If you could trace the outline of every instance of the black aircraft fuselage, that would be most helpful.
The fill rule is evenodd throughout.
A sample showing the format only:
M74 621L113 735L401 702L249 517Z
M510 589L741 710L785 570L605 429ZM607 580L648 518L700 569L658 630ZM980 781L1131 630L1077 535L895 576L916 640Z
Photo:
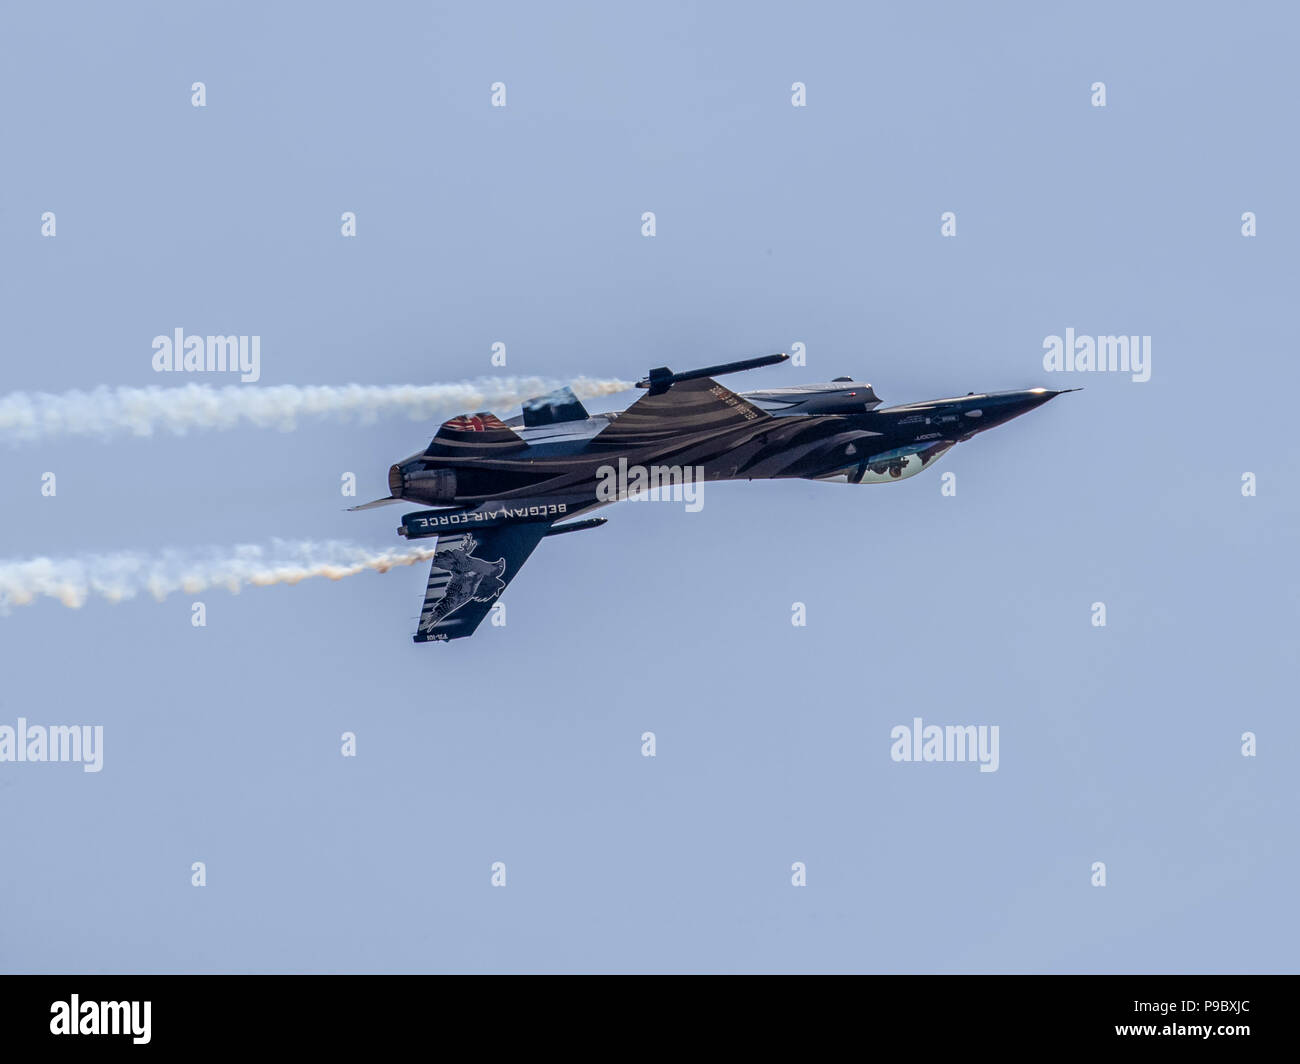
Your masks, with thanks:
M713 376L786 360L778 355L683 373L657 369L638 385L649 392L624 411L590 415L568 388L524 402L522 414L504 422L487 412L449 419L426 449L393 465L389 472L390 497L357 509L402 501L435 508L406 514L398 533L412 539L440 536L417 641L449 639L469 635L542 537L604 524L603 519L558 524L623 498L612 486L624 484L627 469L650 471L651 483L798 478L865 484L901 481L931 466L951 447L1032 410L1062 392L1040 388L968 395L883 408L870 385L843 378L827 383L736 394L714 380Z

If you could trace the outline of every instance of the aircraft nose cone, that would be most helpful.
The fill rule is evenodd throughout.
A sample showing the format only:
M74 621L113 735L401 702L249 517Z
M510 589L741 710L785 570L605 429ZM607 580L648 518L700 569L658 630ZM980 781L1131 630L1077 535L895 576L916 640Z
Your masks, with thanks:
M1076 391L1081 389L1064 389L1058 390L1043 388L1035 388L1006 394L1006 405L1011 408L1017 408L1022 412L1033 409L1066 392Z
M1080 387L1078 388L1072 388L1053 390L1054 389L1039 388L1029 389L1021 394L1035 401L1035 405L1040 405L1044 402L1059 395L1084 390Z
M1077 389L1056 390L1044 388L1035 388L988 396L980 401L981 415L976 433L1003 424L1040 406L1066 391L1072 391Z

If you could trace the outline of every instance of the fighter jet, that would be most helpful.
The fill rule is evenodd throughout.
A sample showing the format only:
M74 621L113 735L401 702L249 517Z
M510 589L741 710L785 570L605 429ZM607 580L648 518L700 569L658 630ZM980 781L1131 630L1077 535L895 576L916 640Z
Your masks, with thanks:
M404 514L397 532L409 540L438 537L415 640L419 643L471 636L538 544L546 537L598 527L607 519L585 515L643 490L678 491L694 482L794 478L860 484L886 484L907 479L934 465L953 446L1030 411L1065 391L1041 388L965 395L883 408L871 385L840 376L832 382L736 393L714 380L716 376L784 362L788 355L778 354L684 372L655 368L637 385L647 392L624 411L590 414L568 387L523 402L521 414L504 421L485 411L446 420L427 448L391 466L388 476L390 496L351 509L362 510L402 502L427 507Z

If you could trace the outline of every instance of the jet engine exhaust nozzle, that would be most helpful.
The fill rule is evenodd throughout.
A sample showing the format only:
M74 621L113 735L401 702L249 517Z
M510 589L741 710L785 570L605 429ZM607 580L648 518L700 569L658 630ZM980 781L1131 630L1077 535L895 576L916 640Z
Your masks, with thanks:
M393 465L389 472L389 484L391 496L427 504L454 502L457 489L457 478L454 470L421 470L406 472L398 465Z

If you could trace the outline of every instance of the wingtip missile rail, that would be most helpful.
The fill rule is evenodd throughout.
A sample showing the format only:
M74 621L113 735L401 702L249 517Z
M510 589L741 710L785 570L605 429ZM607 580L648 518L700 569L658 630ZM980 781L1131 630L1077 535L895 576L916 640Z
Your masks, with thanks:
M787 353L777 353L772 355L675 373L665 366L650 370L648 376L636 383L636 388L649 389L652 394L660 394L676 383L689 380L744 371L781 363L790 359Z

